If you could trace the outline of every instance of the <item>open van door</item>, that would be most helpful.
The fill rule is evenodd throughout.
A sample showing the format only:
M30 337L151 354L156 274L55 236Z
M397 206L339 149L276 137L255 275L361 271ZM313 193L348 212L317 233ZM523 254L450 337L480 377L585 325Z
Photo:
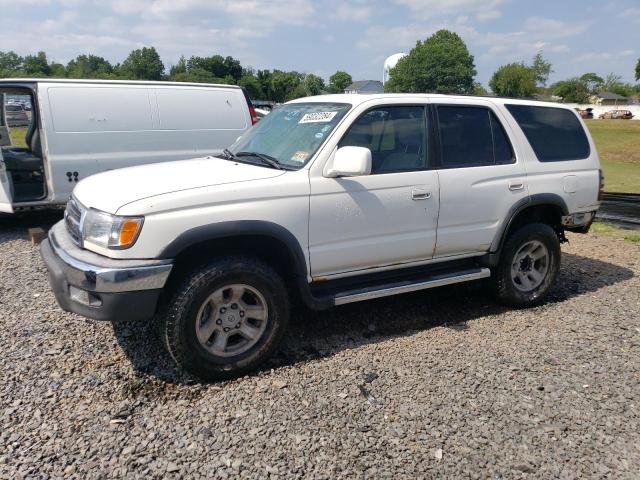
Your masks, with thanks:
M0 148L0 212L9 213L13 213L11 190L9 175L6 169L4 161L2 155L2 151Z
M9 213L13 213L12 201L10 182L4 161L1 147L0 149L0 212ZM8 126L5 121L5 95L0 93L0 147L4 145L10 145Z

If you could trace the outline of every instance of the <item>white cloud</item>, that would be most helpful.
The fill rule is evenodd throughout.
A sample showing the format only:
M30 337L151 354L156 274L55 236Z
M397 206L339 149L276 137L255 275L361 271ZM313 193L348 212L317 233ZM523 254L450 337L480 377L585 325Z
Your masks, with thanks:
M476 15L476 19L480 21L485 21L494 20L501 17L502 15L500 11L496 10L490 10L486 11L482 11L477 13Z
M335 12L332 16L337 19L341 21L349 21L364 22L369 20L371 16L371 7L364 5L352 5L341 3L337 8Z
M541 17L531 17L526 19L524 23L525 29L539 37L543 37L548 40L552 39L570 37L583 33L591 26L592 22L583 21L573 22L565 22L560 20Z
M440 0L394 0L394 3L407 7L420 16L427 18L431 18L454 14L458 14L465 11L465 14L495 11L496 7L504 3L504 0L448 0L444 1Z

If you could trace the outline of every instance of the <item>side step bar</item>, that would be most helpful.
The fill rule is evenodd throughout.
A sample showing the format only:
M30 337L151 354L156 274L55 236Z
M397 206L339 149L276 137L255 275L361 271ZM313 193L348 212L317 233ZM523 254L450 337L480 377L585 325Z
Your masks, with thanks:
M438 275L420 279L412 282L397 282L384 285L377 285L371 288L345 292L339 294L334 297L334 305L340 305L405 293L458 283L490 277L491 273L488 268L480 268L478 269L468 270Z

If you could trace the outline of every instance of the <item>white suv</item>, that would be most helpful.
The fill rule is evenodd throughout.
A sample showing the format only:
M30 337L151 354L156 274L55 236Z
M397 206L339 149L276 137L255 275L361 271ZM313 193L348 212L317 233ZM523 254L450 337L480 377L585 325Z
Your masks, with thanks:
M58 302L66 310L99 320L155 319L160 325L164 344L179 366L207 379L237 376L257 366L274 352L287 325L292 297L298 297L310 308L317 309L460 282L489 278L499 300L517 307L533 305L543 300L557 277L565 229L587 232L599 206L603 180L595 147L577 112L561 105L509 99L406 94L320 96L296 100L279 107L218 156L121 169L93 176L77 184L63 220L52 228L41 249Z

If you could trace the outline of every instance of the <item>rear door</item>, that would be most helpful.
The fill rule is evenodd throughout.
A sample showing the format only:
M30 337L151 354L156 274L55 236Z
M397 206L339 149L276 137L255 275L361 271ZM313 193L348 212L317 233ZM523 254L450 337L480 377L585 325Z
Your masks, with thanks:
M512 206L528 195L527 180L523 160L519 158L509 138L509 127L500 110L481 100L473 103L451 100L433 107L434 124L436 128L435 137L439 143L438 174L440 186L440 206L435 257L472 254L487 251L499 228Z

